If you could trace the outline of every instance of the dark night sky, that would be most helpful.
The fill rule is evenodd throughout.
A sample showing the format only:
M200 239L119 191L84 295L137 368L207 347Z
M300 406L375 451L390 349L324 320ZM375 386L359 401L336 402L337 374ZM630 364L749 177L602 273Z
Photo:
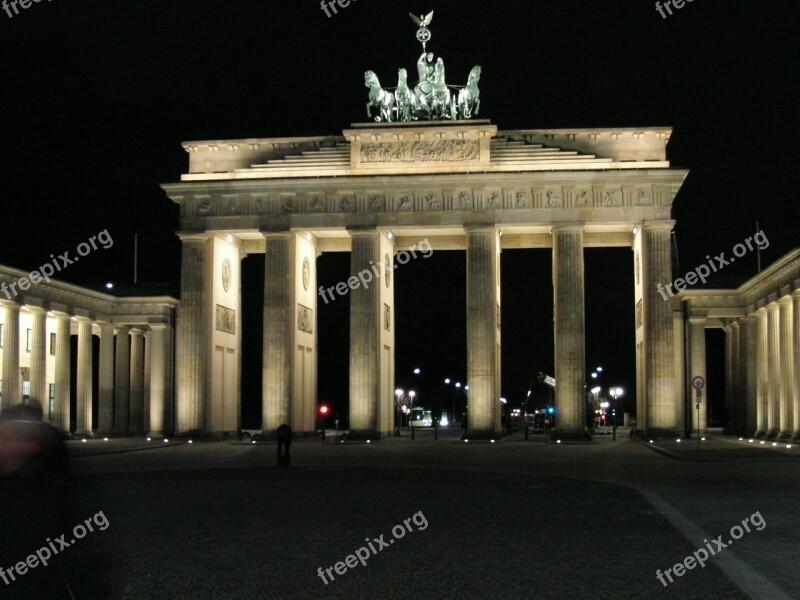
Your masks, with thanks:
M0 263L29 270L107 227L116 242L112 249L96 253L63 275L70 282L129 281L132 277L133 234L140 233L140 278L150 282L179 280L177 210L157 185L177 179L188 163L181 140L333 134L364 117L363 71L373 69L389 86L399 65L413 70L419 50L407 12L435 11L431 49L446 62L449 83L462 83L473 64L482 64L482 113L502 129L543 127L674 126L669 154L674 166L692 169L673 209L682 272L743 240L759 221L771 244L762 256L766 265L798 245L797 93L798 85L797 2L696 0L663 20L649 0L447 2L427 0L427 4L358 0L328 19L315 0L272 1L132 0L54 0L35 4L12 19L0 12L3 139L2 183L5 218L0 222ZM397 384L411 386L410 369L419 365L433 382L445 374L463 379L465 370L464 254L440 252L397 271ZM552 370L552 297L550 259L548 251L503 252L503 393L515 402L521 400L533 373ZM630 250L587 250L587 366L605 365L609 383L633 384L633 313ZM347 300L320 308L320 396L345 408L347 360ZM255 256L245 260L247 330L258 332L261 260ZM320 282L331 285L347 274L347 254L322 256ZM245 395L249 407L258 396L260 356L246 352ZM726 268L724 275L733 282L756 272L754 255ZM720 357L718 337L711 334L711 357Z

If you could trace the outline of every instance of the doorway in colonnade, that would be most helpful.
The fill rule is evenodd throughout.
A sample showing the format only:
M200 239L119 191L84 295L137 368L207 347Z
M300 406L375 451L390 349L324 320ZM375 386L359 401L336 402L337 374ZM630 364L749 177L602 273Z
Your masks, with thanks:
M637 385L636 360L636 336L637 322L634 287L635 283L634 256L631 247L592 247L584 249L584 278L586 329L586 356L587 424L592 423L600 434L609 434L612 430L615 415L619 426L624 426L625 413L631 419L635 418ZM615 400L609 392L610 388L622 388L622 395Z
M69 430L72 433L76 432L77 422L77 380L78 358L78 335L70 335L70 409L69 413L70 417ZM99 373L100 337L92 334L92 431L96 431L98 427L99 393ZM42 407L47 416L48 407L46 403L42 401Z
M242 344L240 425L242 429L255 430L261 428L262 414L262 375L263 305L265 276L264 267L265 259L264 254L251 254L241 260L241 324Z
M393 275L395 279L395 390L404 392L395 396L395 420L401 425L409 425L411 419L421 420L425 423L435 418L444 423L443 430L460 433L468 401L467 374L466 252L462 250L439 250L434 242L427 246L423 240L417 246L426 250L412 255L404 245L397 245Z
M340 430L346 428L349 412L349 342L350 300L349 295L336 295L326 303L321 297L317 297L317 313L316 317L318 374L316 397L317 405L326 404L330 409L324 423L326 428L335 429L337 419ZM264 254L254 254L244 258L242 262L242 340L241 429L260 429L262 418L263 314L264 282ZM317 271L318 285L328 288L348 279L350 275L350 252L326 252L317 257Z
M317 354L318 360L317 395L317 411L318 427L324 427L328 430L342 430L349 427L350 292L341 295L334 293L317 294ZM339 283L347 281L351 274L351 252L324 252L317 259L317 285L325 290L336 287ZM318 409L323 405L329 407L325 414L321 415Z
M554 377L553 287L552 282L552 250L548 248L532 249L503 249L501 255L501 333L502 367L501 381L502 397L505 401L502 407L503 423L512 431L524 431L525 415L533 415L529 420L532 432L543 432L546 418L548 429L554 426L554 414L555 396L553 388L542 381L537 375Z

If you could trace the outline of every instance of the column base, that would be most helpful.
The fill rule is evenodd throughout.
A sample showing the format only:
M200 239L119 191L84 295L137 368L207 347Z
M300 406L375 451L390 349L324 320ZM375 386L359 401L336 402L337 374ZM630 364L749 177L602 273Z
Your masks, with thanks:
M347 441L379 441L381 438L381 434L376 430L352 430L352 429L347 432L345 439Z
M644 430L634 430L632 433L632 437L636 439L675 439L684 437L676 429L666 428L651 428Z
M488 441L490 442L499 440L505 436L504 432L489 430L467 430L461 435L461 440L478 441Z
M780 441L787 441L791 439L794 432L790 431L781 431L778 436L777 439Z
M765 431L759 430L757 431L756 431L753 437L757 439L765 438L767 434L766 433Z
M778 439L779 430L776 428L772 428L774 429L771 429L767 432L765 437L768 439Z
M555 441L559 440L564 441L591 441L592 437L588 430L575 428L566 428L562 429L556 428L550 432L550 440Z
M789 441L796 442L800 441L800 431L795 431L797 432L794 432Z

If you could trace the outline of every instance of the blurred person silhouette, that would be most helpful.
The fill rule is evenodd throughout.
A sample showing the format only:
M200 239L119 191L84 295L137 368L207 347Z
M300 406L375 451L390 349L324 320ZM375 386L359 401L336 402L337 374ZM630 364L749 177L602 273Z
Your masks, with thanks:
M35 400L29 400L27 404L6 407L0 414L0 521L2 536L0 543L0 566L8 571L46 545L48 538L55 539L71 530L71 517L69 487L69 455L62 433L43 421L41 405ZM73 599L60 564L54 558L47 567L39 564L22 574L14 570L14 578L8 572L0 582L0 598L50 600Z
M290 464L290 448L292 440L292 430L290 426L284 423L278 427L276 431L277 445L277 463L279 467L281 466L288 467Z

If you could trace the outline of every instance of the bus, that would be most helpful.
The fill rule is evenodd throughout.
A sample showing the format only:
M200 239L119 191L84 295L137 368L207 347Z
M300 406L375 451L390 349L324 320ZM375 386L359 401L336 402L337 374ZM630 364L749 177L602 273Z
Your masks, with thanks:
M417 408L412 408L409 415L409 426L414 427L433 427L433 420L432 413L430 410L419 407Z

